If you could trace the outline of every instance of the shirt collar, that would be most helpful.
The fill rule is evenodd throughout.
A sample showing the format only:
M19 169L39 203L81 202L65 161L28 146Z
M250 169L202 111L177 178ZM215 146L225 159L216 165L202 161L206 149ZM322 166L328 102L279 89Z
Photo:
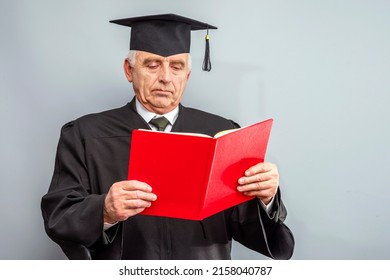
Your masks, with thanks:
M169 121L172 126L176 120L178 116L179 111L179 107L178 106L176 107L171 111L165 114L161 115L149 111L137 100L139 99L135 98L136 104L136 110L139 115L148 123L149 123L149 121L156 117L165 116Z

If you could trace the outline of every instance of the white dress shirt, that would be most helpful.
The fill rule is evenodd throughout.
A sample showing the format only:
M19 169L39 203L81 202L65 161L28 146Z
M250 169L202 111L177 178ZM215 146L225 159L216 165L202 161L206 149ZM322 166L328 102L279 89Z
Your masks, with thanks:
M136 108L137 112L149 125L151 129L157 131L157 128L149 123L152 119L163 116L167 118L169 122L167 126L164 131L166 132L170 132L174 123L176 120L178 116L179 111L179 107L178 106L174 109L166 114L160 115L149 111L139 102L137 98L136 99Z

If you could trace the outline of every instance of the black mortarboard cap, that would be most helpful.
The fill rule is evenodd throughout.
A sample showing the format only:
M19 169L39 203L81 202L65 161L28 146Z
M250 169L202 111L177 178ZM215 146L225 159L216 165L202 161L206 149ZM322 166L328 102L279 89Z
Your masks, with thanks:
M173 14L161 14L159 15L152 15L112 20L109 22L131 27L130 50L136 50L154 53L165 57L168 56L181 53L190 53L191 35L191 31L198 30L207 30L206 41L206 49L205 58L202 70L211 71L211 65L209 55L209 42L208 29L217 29L217 27L195 20L185 17Z

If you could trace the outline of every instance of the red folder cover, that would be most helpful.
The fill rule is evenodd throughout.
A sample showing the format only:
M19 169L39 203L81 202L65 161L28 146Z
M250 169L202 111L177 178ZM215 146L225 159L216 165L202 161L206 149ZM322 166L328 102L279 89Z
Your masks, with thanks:
M201 220L223 210L249 200L253 198L244 195L237 191L238 180L248 168L264 160L273 120L269 119L258 123L231 131L221 136L211 137L206 135L179 133L170 133L147 130L134 130L132 137L128 176L128 180L137 180L149 183L157 197L150 207L144 210L141 214L196 220Z

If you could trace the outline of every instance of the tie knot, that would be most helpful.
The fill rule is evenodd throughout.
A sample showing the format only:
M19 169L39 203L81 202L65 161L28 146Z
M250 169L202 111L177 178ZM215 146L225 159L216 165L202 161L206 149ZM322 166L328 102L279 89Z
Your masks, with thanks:
M169 120L163 116L161 117L157 117L148 122L159 129L157 130L159 131L164 131L166 127L169 123Z

